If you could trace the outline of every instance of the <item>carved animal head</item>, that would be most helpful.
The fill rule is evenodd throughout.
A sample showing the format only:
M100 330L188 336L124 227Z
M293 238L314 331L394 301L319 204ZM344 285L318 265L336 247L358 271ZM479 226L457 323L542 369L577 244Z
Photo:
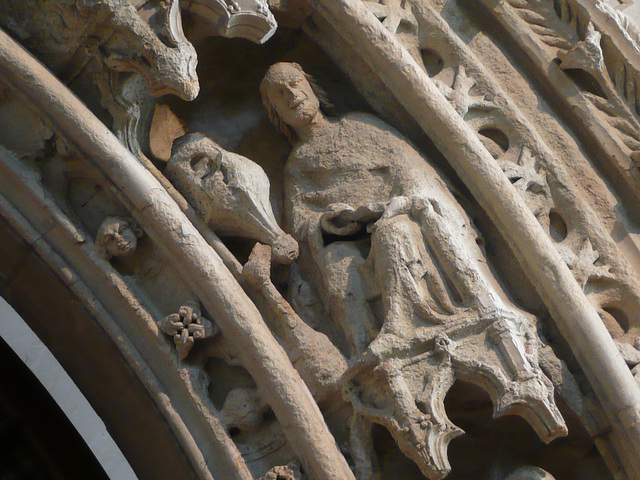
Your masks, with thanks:
M269 180L262 168L245 157L224 150L209 139L198 134L189 134L176 140L165 173L173 184L212 228L221 236L238 236L252 239L272 246L272 260L278 263L289 264L297 258L298 246L295 240L277 225L269 200Z
M135 1L99 0L78 0L78 7L90 14L106 18L96 29L113 32L108 40L101 48L105 64L114 71L128 71L140 74L146 80L151 96L161 96L167 94L174 94L185 100L193 100L199 92L199 83L196 73L197 57L195 49L185 36L182 27L179 0L139 0Z

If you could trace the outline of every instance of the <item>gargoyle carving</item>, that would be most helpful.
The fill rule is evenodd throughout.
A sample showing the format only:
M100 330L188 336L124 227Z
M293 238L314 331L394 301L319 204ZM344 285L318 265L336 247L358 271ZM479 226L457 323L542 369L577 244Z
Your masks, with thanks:
M175 141L171 157L164 172L173 184L185 197L216 233L222 236L229 235L253 239L272 246L272 258L278 263L288 264L295 260L298 254L298 246L296 241L279 227L275 219L269 200L269 180L261 167L244 157L224 150L208 139L198 134L189 134Z
M71 81L86 69L93 60L98 62L98 72L104 68L112 72L131 72L140 74L145 80L152 96L174 94L186 100L192 100L198 94L199 86L196 71L197 58L195 50L182 31L181 16L178 0L151 0L144 2L132 2L124 0L56 0L42 3L34 0L22 1L11 0L0 5L0 23L19 38L61 78Z

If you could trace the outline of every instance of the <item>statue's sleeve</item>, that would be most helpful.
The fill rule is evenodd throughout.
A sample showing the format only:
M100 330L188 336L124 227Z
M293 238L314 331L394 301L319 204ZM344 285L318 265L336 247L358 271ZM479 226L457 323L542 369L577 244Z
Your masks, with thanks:
M308 202L307 193L302 183L302 178L296 170L288 167L285 171L284 185L285 199L284 205L285 211L285 229L299 242L303 242L308 228L318 225L322 213L311 208Z

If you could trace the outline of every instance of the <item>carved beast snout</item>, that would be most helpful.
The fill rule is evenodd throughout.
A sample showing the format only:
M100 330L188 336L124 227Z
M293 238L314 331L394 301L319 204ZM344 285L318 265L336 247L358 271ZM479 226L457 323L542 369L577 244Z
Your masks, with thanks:
M157 34L162 43L159 47L157 61L150 81L152 86L152 95L159 96L169 93L174 94L187 101L195 99L199 92L199 84L196 71L197 61L197 55L194 47L187 39L183 32L179 0L174 0L170 2L164 2L159 14L163 15L164 21L163 26Z
M290 264L298 257L298 243L279 227L275 219L269 199L269 180L262 168L247 158L224 150L209 139L199 134L189 134L176 140L165 173L173 184L212 228L221 236L237 236L251 239L270 245L272 249L272 260L277 263Z
M151 2L141 11L126 3L97 2L96 6L102 10L107 9L108 20L115 33L107 42L105 62L110 68L116 71L135 72L142 76L147 83L151 95L157 97L168 94L173 94L187 101L193 100L199 92L199 84L196 72L197 56L195 49L185 36L182 27L180 8L178 0ZM86 1L85 10L92 3Z
M158 97L169 94L173 94L186 101L194 100L197 96L200 88L198 78L196 73L197 57L194 47L190 43L186 42L179 45L175 48L163 48L159 55L156 56L156 65L148 73L148 79L150 94L155 97Z

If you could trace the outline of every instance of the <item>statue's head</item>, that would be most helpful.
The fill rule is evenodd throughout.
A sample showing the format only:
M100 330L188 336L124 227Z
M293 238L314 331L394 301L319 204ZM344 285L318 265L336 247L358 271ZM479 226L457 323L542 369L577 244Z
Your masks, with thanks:
M142 232L136 227L132 226L130 222L123 218L110 216L105 218L98 231L96 238L96 248L99 254L108 261L113 257L126 257L132 255L135 251L137 247L137 239L141 236Z
M316 84L312 77L304 72L299 64L282 62L271 65L262 81L260 87L261 96L270 118L277 128L283 132L292 142L297 138L296 130L308 126L320 112L320 106L329 105L326 99L326 95Z

